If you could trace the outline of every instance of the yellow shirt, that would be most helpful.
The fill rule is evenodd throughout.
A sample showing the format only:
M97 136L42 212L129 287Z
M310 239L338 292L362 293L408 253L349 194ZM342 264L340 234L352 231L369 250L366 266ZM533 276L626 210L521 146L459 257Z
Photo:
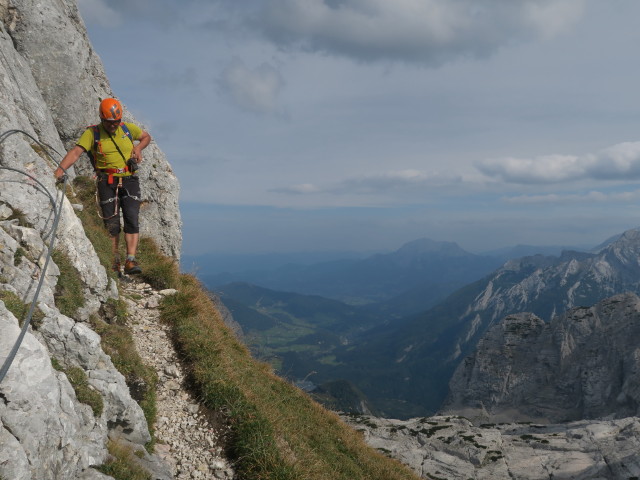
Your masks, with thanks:
M101 125L99 125L100 139L97 146L97 151L93 152L95 159L95 164L98 169L120 169L126 167L126 161L130 158L133 148L133 144L120 125L112 137L110 136ZM94 134L92 128L88 128L76 143L88 152L91 152L94 147ZM126 125L130 132L133 140L138 140L143 132L141 128L132 123L127 122ZM123 176L130 175L130 173L114 174L116 176ZM118 151L118 147L122 153Z

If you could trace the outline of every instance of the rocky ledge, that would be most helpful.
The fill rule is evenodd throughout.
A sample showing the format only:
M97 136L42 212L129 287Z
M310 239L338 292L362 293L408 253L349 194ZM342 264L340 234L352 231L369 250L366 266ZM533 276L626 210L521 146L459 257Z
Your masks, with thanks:
M358 430L362 431L367 443L410 467L425 479L438 480L500 480L504 479L535 480L550 479L593 480L640 479L640 421L635 417L606 421L581 421L557 425L528 423L524 424L484 424L476 427L468 420L461 417L443 416L406 420L393 420L364 416L350 416L343 419Z

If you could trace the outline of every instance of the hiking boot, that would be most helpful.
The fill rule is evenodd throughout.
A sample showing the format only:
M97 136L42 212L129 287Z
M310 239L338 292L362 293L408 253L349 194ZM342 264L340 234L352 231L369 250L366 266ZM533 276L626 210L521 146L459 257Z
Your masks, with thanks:
M126 260L125 264L124 271L127 274L138 274L142 272L141 268L136 260Z

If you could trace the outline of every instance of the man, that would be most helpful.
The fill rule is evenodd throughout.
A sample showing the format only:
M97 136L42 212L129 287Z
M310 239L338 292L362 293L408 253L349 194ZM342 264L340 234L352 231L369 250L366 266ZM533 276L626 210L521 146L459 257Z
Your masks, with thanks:
M83 152L87 152L92 161L97 177L97 187L104 224L111 238L114 258L113 269L120 274L121 268L119 249L119 241L121 228L120 219L120 209L122 213L127 256L124 267L125 274L137 274L142 272L135 257L139 240L139 225L138 220L141 197L139 179L134 173L142 159L142 150L148 146L151 141L151 136L135 124L122 122L123 108L119 101L111 97L101 101L99 108L100 124L87 128L75 145L65 156L54 173L56 178L60 179L68 168L76 162Z

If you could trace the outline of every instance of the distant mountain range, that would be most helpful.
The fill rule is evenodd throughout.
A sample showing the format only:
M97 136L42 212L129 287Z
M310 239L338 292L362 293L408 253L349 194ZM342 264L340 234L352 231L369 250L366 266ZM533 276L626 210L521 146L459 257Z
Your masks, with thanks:
M190 259L198 265L198 276L209 289L215 290L222 285L238 282L250 283L269 289L311 295L318 295L354 305L369 304L391 315L405 315L427 309L460 287L482 277L499 267L503 262L503 257L477 255L467 252L452 242L437 242L426 238L407 243L396 251L388 254L376 254L363 259L348 258L310 264L288 264L270 269L215 273L208 273L206 257Z
M240 283L228 284L215 289L245 332L248 342L259 356L272 362L281 374L295 380L305 380L328 385L337 381L348 381L367 401L367 409L389 417L404 418L431 414L439 408L448 391L448 382L461 360L474 349L479 339L489 326L510 313L532 312L546 321L574 306L590 306L604 298L627 291L640 293L640 233L635 229L613 238L613 243L599 246L597 253L566 251L558 256L534 255L510 260L482 277L482 269L487 269L497 259L469 254L455 244L424 239L409 243L391 254L377 255L361 260L326 263L297 268L297 290L303 290L317 281L316 287L350 294L349 299L359 298L364 305L353 305L320 297L281 292ZM290 285L296 284L281 270L273 278ZM475 278L460 288L465 274ZM527 251L528 247L515 247L511 251ZM465 269L466 260L473 266Z
M530 312L547 321L573 307L593 305L599 301L615 294L627 292L640 293L640 230L629 230L597 253L565 252L559 257L535 256L512 260L492 274L455 292L444 301L427 311L378 328L366 333L356 347L336 357L342 367L334 372L355 383L386 416L403 417L430 414L437 410L447 394L449 381L455 369L465 356L473 351L478 341L490 325L508 315L521 312Z
M364 257L352 252L342 254L317 252L282 254L232 255L227 256L210 254L195 256L183 255L181 265L186 271L195 272L208 288L215 290L219 286L237 282L251 283L269 289L312 295L318 295L354 304L371 304L385 302L398 305L405 315L411 309L406 306L415 303L411 298L422 298L415 308L419 311L444 298L458 288L483 277L502 265L506 260L534 254L559 255L567 247L553 246L545 247L522 245L502 249L483 254L474 254L466 251L453 242L444 242L423 238L408 243L392 253L380 253Z

